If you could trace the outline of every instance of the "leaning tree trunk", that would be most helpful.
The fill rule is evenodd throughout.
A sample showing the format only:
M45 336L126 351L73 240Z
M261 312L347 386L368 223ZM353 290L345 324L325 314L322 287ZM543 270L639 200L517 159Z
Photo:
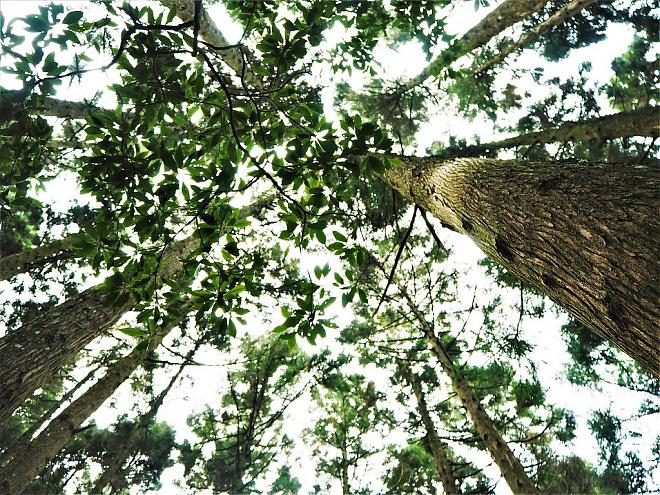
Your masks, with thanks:
M461 493L455 478L453 474L451 465L445 452L446 448L439 439L427 407L426 400L421 385L417 376L406 366L406 373L416 398L420 414L427 433L429 442L438 473L440 477L445 494L450 495Z
M406 289L400 285L399 290L401 295L408 301L410 309L421 327L425 336L444 371L450 379L452 386L472 420L476 430L507 483L514 494L536 494L540 492L526 474L522 465L510 449L481 404L474 394L470 386L456 367L435 333L432 326L421 312Z
M476 49L483 46L500 33L509 27L521 21L529 15L540 10L549 0L505 0L480 22L452 44L449 48L429 65L415 78L403 85L400 92L404 92L423 83L427 79L431 77L441 69L447 67L459 58Z
M100 365L93 369L72 387L54 404L43 414L36 420L21 434L10 442L2 449L0 459L2 459L0 466L13 456L13 453L28 445L37 431L46 424L49 419L59 410L62 405L67 403L77 392L79 389L85 385L98 373L102 366Z
M122 358L109 368L104 376L49 423L47 427L29 444L12 453L9 461L0 470L0 492L4 495L16 495L21 493L36 476L72 438L80 427L144 361L148 354L157 348L163 339L182 319L173 320L163 329L149 340L148 345L139 345L129 354Z
M402 164L385 172L382 178L405 197L432 213L447 227L470 236L485 253L504 266L515 276L539 289L585 324L626 352L656 377L660 377L660 319L659 302L660 217L658 213L660 182L660 169L640 165L565 163L467 158L442 160L429 158L401 157Z
M468 384L456 368L437 337L427 325L425 332L435 354L452 383L453 387L471 418L477 432L482 439L513 493L518 494L534 494L539 492L533 483L526 474L522 465L510 449Z
M490 150L526 145L534 145L570 141L589 141L594 140L601 141L619 138L637 136L652 137L656 138L660 136L659 107L648 107L635 110L623 112L593 119L576 122L568 122L558 127L521 135L506 139L474 146L469 146L461 150L448 149L442 155L461 156L474 156Z
M202 48L217 54L227 66L231 68L240 79L258 90L263 88L263 81L252 68L258 61L252 52L245 47L229 43L222 32L215 23L207 10L202 3L195 0L160 0L163 5L173 10L180 19L185 22L194 22L196 15L196 8L199 8L198 20L199 36L207 42Z
M149 410L139 418L138 424L122 442L119 447L118 451L112 453L110 461L107 468L103 471L95 483L91 493L101 494L106 486L113 483L122 467L134 451L140 437L153 422L162 404L183 371L189 359L191 359L198 346L194 346L196 347L188 353L184 362L170 380L167 386L162 390L151 404Z
M0 340L0 423L6 418L35 390L40 387L91 341L108 330L133 306L134 302L130 299L122 304L108 307L103 293L98 287L92 287L34 318L18 329L10 332ZM164 278L172 278L182 270L182 259L194 250L198 243L197 239L193 237L174 243L167 248L161 264L160 276Z
M72 245L74 237L70 236L63 239L53 241L38 247L21 252L5 256L0 259L0 281L4 280L8 280L17 275L43 266L51 262L71 257L72 253L70 249Z
M478 74L499 64L510 54L523 48L545 34L554 27L562 23L579 13L584 9L600 0L573 0L559 9L546 20L533 28L527 31L516 41L498 50L496 54L491 58L487 60L474 69L474 72Z

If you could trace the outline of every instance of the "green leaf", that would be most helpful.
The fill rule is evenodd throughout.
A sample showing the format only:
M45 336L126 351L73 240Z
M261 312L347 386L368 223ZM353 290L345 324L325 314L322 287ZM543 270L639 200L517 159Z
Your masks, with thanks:
M30 15L23 20L29 26L25 31L34 32L43 32L47 31L50 25L47 21L36 15Z
M79 11L70 11L64 18L62 22L66 24L75 24L77 23L81 20L83 16L83 12Z
M128 336L138 338L146 336L147 334L143 329L135 327L124 327L117 329L122 333L123 333Z

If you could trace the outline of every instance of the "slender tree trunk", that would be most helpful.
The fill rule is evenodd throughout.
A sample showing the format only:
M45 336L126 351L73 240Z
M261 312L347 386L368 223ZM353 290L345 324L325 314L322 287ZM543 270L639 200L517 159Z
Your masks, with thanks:
M429 442L438 473L442 483L445 495L461 494L455 478L453 474L451 465L445 453L446 448L439 439L427 407L426 400L421 385L417 376L406 366L406 372L418 404L418 409L427 433Z
M514 494L535 494L540 493L525 472L523 467L508 446L479 401L474 394L470 386L456 367L441 342L435 334L432 326L426 319L403 286L399 286L401 295L408 301L409 306L420 325L433 351L451 382L452 386L471 418L477 432L483 441L505 480Z
M114 111L100 108L94 105L83 102L61 100L50 97L36 96L38 104L34 105L30 105L29 113L35 113L63 118L82 119L105 112L114 116ZM26 92L17 90L4 90L0 92L0 105L3 109L2 117L0 117L0 123L14 119L17 112L21 111L24 100L28 95ZM8 109L13 109L13 111L3 111Z
M499 50L495 56L487 60L474 70L475 73L480 73L497 65L503 61L508 55L523 48L545 34L554 27L564 22L579 13L584 9L600 0L574 0L559 9L546 20L529 30L516 41Z
M70 236L63 239L57 240L41 246L21 252L5 256L0 259L0 280L8 280L17 275L45 265L50 262L67 258L71 256L70 248L74 237Z
M618 138L637 136L643 136L656 138L660 136L660 109L656 107L649 107L605 116L599 118L576 122L568 122L558 127L521 135L506 139L474 146L470 146L461 150L447 150L446 155L456 156L474 156L490 150L526 145L534 145L570 141L585 141L596 140L601 141Z
M656 377L660 377L660 319L659 300L660 218L658 214L660 183L660 168L614 164L592 164L493 160L470 158L440 160L431 158L401 157L402 164L385 172L382 179L405 197L433 214L447 227L470 236L483 251L520 279L534 286L571 313L580 321L626 352Z
M348 456L347 451L344 445L341 450L342 459L341 466L342 495L350 495L350 489L348 467Z
M92 493L97 494L102 494L105 487L109 484L116 488L113 483L122 467L135 451L135 447L140 437L153 422L157 414L159 409L186 366L188 362L184 362L170 380L168 384L159 394L151 404L149 410L141 416L137 425L124 440L117 451L113 453L107 467L95 482ZM192 357L197 348L197 345L186 357L186 361Z
M160 332L150 339L147 346L139 345L130 353L111 366L103 377L55 418L49 424L31 443L15 452L9 462L0 469L0 492L4 495L19 495L26 487L69 441L81 426L144 361L148 354L159 346L164 337L179 323L179 319L171 322Z
M33 436L55 413L62 405L67 403L75 394L77 391L97 374L101 366L99 366L91 370L91 371L64 394L61 399L48 410L37 420L33 422L28 429L19 436L10 442L2 451L2 458L4 462L13 456L13 453L29 444Z
M36 317L18 329L9 333L0 340L0 422L9 416L30 394L58 372L61 368L91 341L111 328L133 305L135 301L129 300L117 306L108 306L105 302L105 296L98 287L92 287ZM173 243L167 248L161 264L160 276L164 278L173 278L183 268L182 259L194 250L198 242L195 237Z
M443 68L447 67L464 55L484 45L507 28L521 21L529 15L540 10L549 0L505 0L480 22L452 44L448 49L424 69L421 74L404 85L400 91L404 92L419 85Z
M248 50L237 47L228 42L221 31L214 22L208 12L201 3L194 0L160 0L163 5L175 11L177 16L184 22L194 21L195 15L195 4L200 3L199 24L199 35L208 43L219 49L215 50L222 59L238 76L243 78L247 83L257 88L262 86L261 80L248 66L245 62L255 62L254 56ZM204 46L205 51L211 47Z

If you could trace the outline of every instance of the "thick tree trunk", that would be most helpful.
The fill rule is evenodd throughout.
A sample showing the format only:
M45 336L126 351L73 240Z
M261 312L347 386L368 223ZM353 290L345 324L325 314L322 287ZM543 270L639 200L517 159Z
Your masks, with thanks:
M62 366L94 339L109 329L133 306L134 301L129 300L118 306L108 306L102 293L98 288L92 287L40 315L21 327L0 339L0 422L9 416L30 394L58 372ZM160 276L164 278L173 278L183 267L182 260L196 248L198 242L195 237L173 243L167 248L161 264Z
M451 465L445 453L445 447L439 439L427 407L426 400L421 385L417 376L407 367L406 372L418 404L418 409L427 433L428 438L431 449L438 473L440 477L445 495L461 494L453 474Z
M512 53L521 49L545 34L554 27L564 22L580 12L584 9L600 0L573 0L558 10L545 21L541 23L529 30L516 41L499 50L495 56L487 60L474 70L475 73L480 73L497 65Z
M9 462L0 469L0 492L4 495L19 495L25 488L68 442L81 426L144 361L148 354L159 346L164 337L179 323L179 319L171 322L162 331L151 338L147 346L139 345L129 354L113 364L102 378L63 411L28 445L14 452Z
M652 137L656 138L660 136L660 109L656 107L648 107L636 110L628 111L588 120L576 122L568 122L558 127L521 135L506 139L474 146L470 146L461 150L448 150L446 154L453 156L474 156L490 150L527 145L533 145L571 141L589 141L594 140L601 141L619 138L637 136Z
M125 438L121 444L118 451L114 452L107 467L95 482L92 493L97 494L103 493L104 488L109 484L114 487L113 480L115 480L122 467L135 451L135 447L140 437L153 422L159 410L165 399L183 371L187 363L185 361L170 380L168 384L159 394L151 404L149 410L139 418L139 422L126 439ZM193 351L186 356L186 361L192 357Z
M507 28L521 21L529 15L540 10L549 0L505 0L480 22L452 44L448 49L424 69L421 74L404 85L400 92L403 92L421 84L441 69L450 65L464 55L484 45Z
M385 172L382 179L405 197L432 213L447 227L470 236L485 253L504 266L515 276L539 289L585 324L626 352L656 377L660 377L660 319L659 302L660 217L658 213L660 182L660 168L628 165L510 161L470 158L440 160L431 158L401 157L403 164Z
M0 280L8 280L17 275L45 265L50 262L65 258L71 256L70 248L72 243L73 237L68 237L63 239L57 240L41 246L21 252L5 256L0 259Z

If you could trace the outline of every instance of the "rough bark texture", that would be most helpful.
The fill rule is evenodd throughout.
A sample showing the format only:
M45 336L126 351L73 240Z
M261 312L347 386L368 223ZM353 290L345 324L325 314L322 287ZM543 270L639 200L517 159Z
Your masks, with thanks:
M587 7L601 0L574 0L560 8L545 21L541 23L529 30L516 41L499 50L495 56L481 64L481 65L473 71L476 73L480 73L499 64L510 54L523 48L530 43L542 36L555 26L561 24Z
M631 165L510 161L470 158L443 160L402 156L403 164L386 172L382 178L405 197L432 213L447 227L470 236L482 250L520 279L536 287L586 325L620 348L656 377L660 377L660 323L659 300L660 218L658 214L660 183L660 168Z
M648 107L635 110L617 113L594 119L576 122L568 122L559 127L517 136L503 140L465 148L457 151L451 149L452 156L473 156L491 150L526 145L534 145L570 141L589 141L594 140L601 141L618 138L637 136L652 137L656 138L660 136L660 110L656 107Z
M244 75L244 80L255 87L261 87L261 80L245 65L244 61L249 61L254 57L247 51L241 52L241 49L237 47L227 49L217 50L217 52L225 63L234 70L238 76ZM208 43L216 47L226 47L231 45L211 18L207 10L202 5L200 16L199 35ZM195 7L195 0L161 0L162 4L175 11L177 16L184 22L192 21L194 19Z
M532 13L539 11L549 0L505 0L480 22L452 44L448 52L435 60L418 76L405 85L404 90L410 89L422 83L443 68L448 66L462 56L484 45L494 37L509 27L519 22Z
M13 254L0 258L0 280L8 280L17 275L31 270L44 265L52 261L62 259L70 256L71 252L67 251L71 246L72 238L64 238L66 239L57 240L44 245L26 251Z
M451 465L445 453L445 447L440 440L437 435L434 424L428 410L425 397L420 383L418 378L409 368L406 371L418 404L418 409L427 433L428 439L436 466L440 477L445 494L452 495L461 493L453 474Z
M11 460L0 469L0 492L4 495L16 495L21 493L29 483L68 442L81 426L143 362L149 353L158 347L166 334L176 326L179 321L174 321L158 334L152 337L147 346L138 346L132 352L115 363L102 378L63 411L28 445L13 453Z
M117 322L121 316L131 308L134 302L130 300L121 305L110 307L105 303L105 297L97 287L93 287L67 300L54 308L44 312L18 329L0 339L0 422L6 418L35 390L40 387L81 350L95 338L101 335ZM171 278L180 272L183 265L181 260L197 247L197 239L190 238L174 243L167 248L161 264L160 277Z
M12 456L22 448L29 444L34 434L59 410L62 405L67 403L77 392L83 386L87 384L98 372L101 366L94 368L84 377L79 381L64 394L61 399L50 408L39 418L32 423L29 428L19 436L10 442L3 450L0 462L0 466L5 464Z

